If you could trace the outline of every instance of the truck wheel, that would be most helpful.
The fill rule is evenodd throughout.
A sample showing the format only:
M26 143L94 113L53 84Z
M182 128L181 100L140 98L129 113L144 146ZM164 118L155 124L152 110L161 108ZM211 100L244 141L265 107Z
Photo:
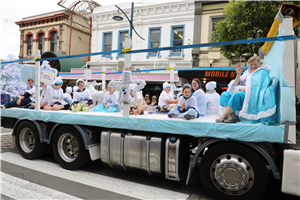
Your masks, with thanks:
M25 159L30 159L30 160L38 158L45 154L49 146L45 143L41 143L40 140L38 131L36 127L33 123L28 121L23 121L17 128L15 140L17 148L21 154Z
M231 199L237 200L239 199L248 200L258 199L264 192L268 183L268 175L265 164L258 154L246 146L237 143L227 142L208 148L202 159L200 165L200 178L203 186L211 195L217 199L222 199L226 200Z
M63 127L57 131L53 137L52 148L54 156L57 161L63 168L71 170L77 169L82 167L87 164L90 160L90 156L88 151L84 148L84 143L81 136L75 128L71 127L67 126L69 127Z

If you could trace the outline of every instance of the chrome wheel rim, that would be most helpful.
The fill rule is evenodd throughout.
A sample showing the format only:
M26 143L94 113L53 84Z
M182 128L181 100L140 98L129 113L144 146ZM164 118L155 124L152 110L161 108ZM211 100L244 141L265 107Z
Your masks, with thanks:
M240 195L245 193L250 190L254 182L254 173L252 167L247 160L237 155L231 154L227 154L219 157L214 161L211 167L210 172L210 176L214 184L218 189L224 193L231 195Z
M29 128L23 128L20 133L19 138L19 143L21 148L25 153L29 153L33 151L35 146L35 137L32 130Z
M66 134L61 135L58 141L57 148L58 148L58 152L61 158L66 162L70 162L74 161L77 157L78 153L78 145L77 141L74 136L68 133L64 133Z

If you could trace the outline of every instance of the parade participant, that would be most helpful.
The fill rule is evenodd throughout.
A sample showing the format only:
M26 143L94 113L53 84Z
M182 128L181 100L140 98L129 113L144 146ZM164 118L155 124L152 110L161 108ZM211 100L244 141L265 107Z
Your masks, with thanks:
M253 56L248 60L249 68L246 73L244 73L242 77L243 69L239 62L236 66L236 72L237 76L234 82L234 86L240 86L235 88L232 92L226 92L225 95L221 95L220 105L227 106L225 112L220 118L216 119L216 122L221 123L219 122L232 123L238 122L240 121L238 117L235 112L243 107L244 100L245 98L245 94L246 88L249 88L249 94L247 98L249 99L251 94L252 84L256 84L255 85L255 89L257 93L260 89L265 92L268 90L270 77L269 75L270 67L266 65L261 66L260 58ZM253 108L258 107L257 111L260 111L259 109L262 108L267 110L272 103L270 101L268 106L268 101L263 101L263 98L265 98L264 93L260 93L263 95L256 96L257 100L256 101L253 98L251 102L255 102L260 102L263 104L258 106L257 105L253 106L251 105ZM251 78L255 72L265 78L257 78L254 83L253 83ZM275 112L274 110L273 112L267 113L268 115L264 114L260 115L266 117ZM247 115L246 111L244 111L245 115ZM266 112L264 109L262 112ZM227 117L230 115L230 118ZM242 109L241 113L243 113Z
M143 115L144 113L144 111L148 109L148 105L144 104L143 106L142 100L143 102L142 95L139 93L141 92L136 92L137 96L137 100L136 104L134 101L135 97L134 99L133 89L135 88L131 87L130 92L130 114L135 115Z
M92 101L92 97L89 91L85 89L85 85L84 81L79 80L78 83L78 87L80 88L76 91L74 96L73 99L72 111L75 112L81 111L86 112L90 111L89 110L89 106L91 105Z
M73 99L74 97L74 96L76 92L78 89L78 82L80 81L84 81L82 79L78 79L75 84L76 84L73 88Z
M169 113L168 112L168 117L171 118L184 118L187 120L193 119L199 117L199 113L197 105L197 101L193 94L192 93L192 89L190 85L189 84L185 84L182 91L183 96L180 97L179 104L177 107L173 107Z
M178 104L179 100L179 99L174 100L174 98L170 92L171 91L171 87L169 83L168 82L164 82L166 83L163 83L163 90L160 95L158 105L162 107L163 111L165 109L170 110Z
M207 99L205 94L201 87L201 83L199 79L198 78L194 78L192 81L192 87L194 91L194 97L195 97L197 101L197 105L199 113L200 116L204 116L206 113L206 111Z
M98 112L119 112L121 109L120 105L118 104L118 100L119 96L118 95L113 88L109 87L107 89L108 91L105 95L103 101L103 103L93 107L92 110Z
M40 82L40 95L42 95L42 92L43 94L43 95L41 101L40 107L41 109L48 104L46 99L45 98L45 92L43 93L43 89L46 90L47 86L45 85L43 84L45 83ZM29 107L28 108L28 109L32 109L35 108L35 102L31 103Z
M67 91L63 94L70 100L68 101L73 102L73 100L71 96L72 90L72 88L71 87L67 87L66 90ZM62 105L64 105L64 106L68 104L68 103L63 100L62 101Z
M4 105L1 105L1 108L5 108L18 107L26 108L35 101L35 87L33 86L30 90L26 91L17 101L12 101ZM31 78L27 80L30 81L31 83Z
M26 90L28 91L33 88L34 79L33 78L29 78L27 81L27 86Z
M211 81L206 84L206 90L207 90L206 94L207 102L206 111L206 115L218 115L219 113L219 111L220 95L215 91L217 83L215 81Z
M71 103L68 98L64 95L63 90L61 89L63 82L61 78L59 77L58 76L55 80L53 85L49 86L47 86L45 94L45 100L47 101L48 105L44 107L44 110L53 110L55 111L63 109L64 110L68 110L71 104ZM67 105L62 105L61 101L63 100L65 101L69 104Z

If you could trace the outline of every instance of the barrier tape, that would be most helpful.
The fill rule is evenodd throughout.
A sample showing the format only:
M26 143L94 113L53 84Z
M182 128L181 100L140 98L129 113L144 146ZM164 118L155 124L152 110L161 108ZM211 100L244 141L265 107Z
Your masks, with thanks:
M138 53L154 51L163 51L167 50L184 49L191 48L210 47L217 46L232 45L243 44L252 43L256 43L270 41L276 41L291 40L296 39L296 35L286 35L288 36L283 36L264 38L250 39L242 40L228 41L224 42L208 43L199 44L187 45L177 46L165 47L148 49L144 49L127 51L125 52L131 54ZM104 54L119 53L123 51L123 49L119 49L119 50L108 51L91 53L87 54L82 54L66 56L59 57L45 58L35 60L35 61L56 60L71 58L98 55ZM33 58L29 58L31 59L9 61L3 62L1 64L5 64L17 62L21 62L33 60Z

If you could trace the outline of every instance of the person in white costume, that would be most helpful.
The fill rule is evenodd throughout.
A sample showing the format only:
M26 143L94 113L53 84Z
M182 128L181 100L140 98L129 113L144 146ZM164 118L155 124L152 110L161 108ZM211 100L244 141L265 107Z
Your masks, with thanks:
M45 98L45 91L41 100L40 108L42 109L44 107L48 104L46 99ZM45 85L43 84L45 83L40 82L40 96L42 93L44 88L46 91L47 86ZM33 102L33 104L32 102L28 108L31 109L35 108L35 102ZM34 93L35 91L35 87L33 87Z
M71 96L72 90L72 88L71 87L67 87L66 90L67 91L63 94L70 100L68 101L73 102L73 100ZM68 103L63 100L62 101L62 105L67 105Z
M204 116L206 113L206 109L207 99L205 93L201 87L201 83L199 79L198 78L194 78L192 81L192 86L194 93L193 93L195 98L197 99L197 106L199 111L199 115L202 116Z
M119 112L120 110L120 106L118 102L119 95L112 89L114 88L109 87L107 88L108 92L104 95L103 103L93 107L93 111L100 112Z
M169 113L168 112L168 117L171 118L184 118L188 120L196 118L200 117L199 116L199 111L197 105L197 101L193 94L192 93L192 89L190 85L189 84L185 84L182 91L183 96L180 97L179 104L177 107L173 107Z
M79 81L84 81L82 79L78 79L76 82L76 84L73 88L73 99L74 97L74 96L77 90L79 89L78 84Z
M130 90L130 114L135 115L143 115L145 110L149 109L147 104L143 104L143 100L142 96L140 92L136 92L137 96L137 101L135 104L134 99L135 99L134 96L133 92L134 88L133 87L135 86L132 86Z
M162 107L162 109L165 109L170 110L178 104L179 100L180 99L176 99L176 101L173 96L170 92L171 91L171 87L169 83L168 82L164 82L166 83L163 83L163 90L160 95L159 98L158 105Z
M47 86L45 94L45 99L48 103L48 105L44 107L44 110L53 110L55 111L63 109L64 110L68 110L70 107L71 103L68 98L64 95L63 90L61 89L63 82L61 78L59 77L58 76L55 80L53 85L49 86ZM65 101L69 104L65 105L62 105L61 101L63 100Z
M84 81L78 81L78 85L79 89L76 91L74 96L73 99L72 111L75 112L81 111L86 112L90 111L89 110L89 106L91 105L92 101L92 97L89 91L85 89L85 85Z
M219 113L219 111L220 95L215 91L217 83L215 81L211 81L206 84L206 91L207 89L206 96L207 100L206 111L206 115L218 115Z

